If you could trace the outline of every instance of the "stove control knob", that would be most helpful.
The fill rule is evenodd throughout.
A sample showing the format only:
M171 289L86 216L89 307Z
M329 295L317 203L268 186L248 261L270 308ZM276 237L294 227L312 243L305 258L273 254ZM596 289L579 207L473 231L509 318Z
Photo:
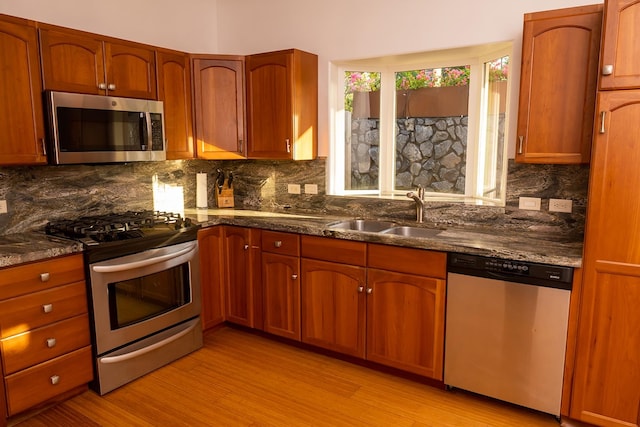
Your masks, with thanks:
M46 272L47 273L41 273L40 275L40 279L42 282L46 282L49 281L50 277L50 273Z

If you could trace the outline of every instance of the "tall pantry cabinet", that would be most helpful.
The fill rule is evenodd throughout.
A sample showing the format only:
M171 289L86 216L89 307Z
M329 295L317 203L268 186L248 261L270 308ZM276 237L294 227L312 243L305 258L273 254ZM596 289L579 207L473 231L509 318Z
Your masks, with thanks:
M575 360L575 370L570 412L570 417L602 426L640 427L640 192L640 87L640 0L606 0L601 59L601 75L597 100L586 227L582 297Z

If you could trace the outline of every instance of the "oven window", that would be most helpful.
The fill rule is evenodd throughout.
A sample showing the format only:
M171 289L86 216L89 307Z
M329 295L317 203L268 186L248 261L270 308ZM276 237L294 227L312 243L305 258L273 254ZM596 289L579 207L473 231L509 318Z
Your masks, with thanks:
M172 268L156 273L128 280L108 284L109 305L111 328L113 330L149 319L182 306L191 302L191 295L189 283L189 269L188 262Z

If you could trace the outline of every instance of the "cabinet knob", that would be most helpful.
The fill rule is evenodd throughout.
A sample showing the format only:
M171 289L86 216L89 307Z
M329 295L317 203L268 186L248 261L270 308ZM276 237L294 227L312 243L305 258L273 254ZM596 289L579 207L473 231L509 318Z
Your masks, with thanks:
M248 250L249 249L249 245L247 244L244 245L244 250Z
M367 288L366 291L367 294L372 294L373 290L372 288Z
M107 88L112 91L116 89L116 85L112 83L110 84L108 84Z
M364 292L364 288L363 286L359 286L357 289L358 294L359 293L363 293Z
M298 276L297 274L292 274L291 277L292 280L296 280Z
M44 314L45 313L51 313L53 310L53 305L51 304L45 304L42 306Z
M50 377L51 384L54 385L58 384L60 379L61 378L57 375L54 375Z
M280 248L282 245L282 241L274 241L274 245L276 248Z
M613 74L613 68L614 68L612 64L607 64L602 66L602 75L607 76Z
M107 88L107 84L105 83L99 83L98 86L98 88L102 90L106 90Z
M54 338L48 338L46 341L46 343L48 348L52 348L56 346L57 342L58 341Z
M46 272L47 273L42 273L40 274L40 278L41 282L46 282L50 280L50 273Z

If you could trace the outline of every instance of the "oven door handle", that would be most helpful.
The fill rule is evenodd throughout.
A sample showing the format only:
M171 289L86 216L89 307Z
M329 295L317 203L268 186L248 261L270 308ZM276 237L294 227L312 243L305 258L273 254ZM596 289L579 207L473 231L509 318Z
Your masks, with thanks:
M177 340L191 332L197 327L197 322L194 322L193 325L178 333L158 342L143 348L120 355L103 357L99 359L100 363L110 364L111 363L116 363L132 359L143 355Z
M177 252L152 258L145 260L122 264L106 266L99 266L101 265L91 266L92 270L98 273L110 273L131 270L143 267L173 259L195 250L197 247L196 243L192 246L190 246Z

